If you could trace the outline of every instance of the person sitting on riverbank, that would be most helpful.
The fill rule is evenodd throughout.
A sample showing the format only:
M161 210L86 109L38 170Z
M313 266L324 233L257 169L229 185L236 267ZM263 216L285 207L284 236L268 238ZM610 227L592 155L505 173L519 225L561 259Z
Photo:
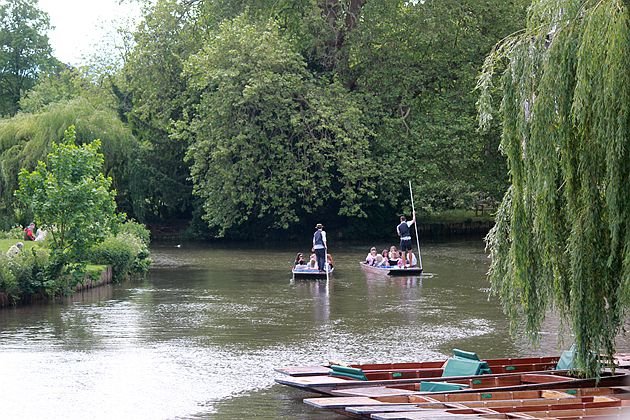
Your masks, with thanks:
M294 269L305 269L308 267L305 261L302 253L297 253L294 263Z
M35 238L34 241L44 241L47 235L47 231L42 229L38 228L36 232Z
M372 266L375 266L377 263L377 249L374 247L372 247L367 255L365 259L364 264Z
M35 223L31 222L24 230L24 239L28 241L34 241L35 239Z
M17 242L16 244L12 245L6 253L7 257L12 258L18 255L22 251L24 244L21 242Z

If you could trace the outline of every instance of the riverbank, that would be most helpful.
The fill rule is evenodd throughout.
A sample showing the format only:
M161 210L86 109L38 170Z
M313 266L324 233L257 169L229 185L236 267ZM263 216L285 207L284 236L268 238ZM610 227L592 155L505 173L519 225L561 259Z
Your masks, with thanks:
M109 284L113 283L113 271L112 266L106 266L101 269L100 274L97 271L96 276L93 270L88 269L82 282L77 283L74 287L73 293L76 293ZM30 304L38 302L44 302L50 300L51 298L39 292L21 295L19 302L15 302L7 292L0 292L0 309L12 306Z
M125 279L144 277L151 262L149 248L150 234L143 226L129 221L119 227L118 232L105 238L102 242L91 245L88 249L74 252L73 257L77 261L67 261L62 268L55 258L55 244L48 241L36 242L21 240L21 229L15 229L11 232L0 233L0 272L0 306L26 304L38 301L54 300L62 296L70 296L74 293L106 284L119 282ZM13 247L18 241L22 243L21 248Z
M417 214L418 231L423 239L446 239L469 236L485 236L494 225L494 215L495 209L487 207L471 210L450 210L432 214ZM292 240L300 240L305 237L311 237L314 224L304 223L289 230L264 232L253 238L214 238L204 225L195 224L187 220L177 220L165 225L154 224L148 226L154 240L167 242L180 241L206 241L215 243L238 242L246 242L263 239L272 242ZM330 238L338 240L370 240L387 239L391 237L399 221L397 214L387 214L376 220L355 220L347 223L343 223L326 220L321 220Z

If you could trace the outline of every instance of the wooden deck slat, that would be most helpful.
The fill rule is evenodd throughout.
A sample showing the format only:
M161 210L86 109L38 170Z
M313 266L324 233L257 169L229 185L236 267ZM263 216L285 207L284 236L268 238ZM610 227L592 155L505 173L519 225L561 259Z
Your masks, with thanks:
M329 369L328 367L321 365L319 366L290 366L279 368L275 368L274 371L285 375L298 377L303 376L328 375Z
M434 420L443 419L456 420L479 419L479 415L458 415L444 412L440 410L429 410L422 412L411 412L389 413L376 413L371 416L372 419L381 420L404 420L411 419L415 420L422 419L436 419Z
M321 397L319 398L308 398L303 400L306 404L317 408L328 409L333 409L342 408L360 405L364 406L367 405L390 405L390 403L386 403L366 397Z

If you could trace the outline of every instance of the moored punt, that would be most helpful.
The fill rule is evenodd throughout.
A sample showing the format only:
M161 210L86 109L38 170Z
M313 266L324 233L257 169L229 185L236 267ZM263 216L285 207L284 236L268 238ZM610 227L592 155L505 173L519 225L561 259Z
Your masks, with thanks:
M538 372L515 374L481 375L464 377L433 378L419 381L386 385L378 385L377 381L371 386L356 387L340 386L320 389L321 393L338 396L361 396L373 398L403 395L436 395L440 393L469 393L485 391L511 391L592 387L599 386L607 387L628 385L629 377L627 370L619 373L602 372L599 379L593 378L580 378L572 375L566 371L548 371L546 372Z
M446 360L416 363L386 365L388 364L358 365L360 368L331 365L329 375L318 375L276 378L276 382L285 385L314 392L329 394L331 390L347 387L386 386L418 382L422 380L432 380L436 378L455 377L466 377L478 375L542 371L548 371L555 368L559 359L555 357L511 359L491 359L487 361L479 360L476 354L455 349L454 356ZM392 366L399 369L392 370Z
M433 376L443 376L443 369L448 359L416 362L372 363L359 363L343 364L343 366L358 370L365 375L365 380L377 380L415 378L426 377L427 373ZM482 359L494 373L524 372L528 371L549 370L554 368L559 360L558 356L543 356L540 357ZM310 376L324 376L337 373L334 369L335 365L341 364L341 362L331 362L326 364L310 366L289 366L273 369L280 374L297 377ZM630 353L617 353L614 357L614 365L618 368L630 368ZM455 357L461 356L475 360L479 360L476 354L455 349L453 349Z
M377 420L423 420L427 419L436 420L491 419L546 419L551 420L616 419L627 420L630 413L630 407L619 403L611 402L612 405L606 405L602 406L598 403L585 403L578 407L560 407L545 411L526 411L522 412L516 411L501 412L490 409L464 409L442 410L428 410L420 412L386 413L378 414L373 414L370 418Z
M597 388L577 388L553 390L502 391L490 392L399 396L375 398L359 397L330 397L310 398L304 399L305 403L316 408L332 410L345 415L368 418L376 414L389 413L395 413L405 416L416 412L426 413L430 410L435 414L437 410L441 410L446 414L455 415L454 409L476 410L483 414L487 414L488 409L498 413L517 413L549 410L615 407L622 406L630 397L630 389L626 387L599 387Z
M420 378L429 376L441 376L447 359L442 359L433 361L390 363L362 363L349 364L348 367L360 370L365 374L367 380L378 380L412 378ZM483 359L494 373L518 372L553 369L559 360L558 356L544 356L542 357L506 358L488 359ZM285 375L298 377L303 376L325 376L333 372L331 368L332 363L327 365L313 366L291 366L273 369L277 372Z
M566 371L543 371L517 374L512 373L459 376L435 377L389 380L362 381L346 380L341 378L331 377L324 382L321 377L277 378L275 382L307 391L327 395L376 397L380 396L403 395L433 392L471 392L481 389L489 389L502 388L506 390L537 389L565 387L582 387L595 386L597 381L593 378L584 379L572 376ZM626 372L614 375L604 372L600 379L600 386L617 386L624 385L627 377Z
M327 408L352 417L367 417L375 419L432 419L468 416L472 418L553 418L562 419L605 418L599 416L613 416L609 418L630 418L629 403L630 394L627 387L581 388L576 386L568 389L548 389L543 391L529 390L509 392L503 389L487 390L480 392L462 392L408 395L406 404L399 396L376 398L366 398L362 401L333 402L333 398L308 399L309 405ZM380 404L374 404L368 400L377 400ZM315 403L316 400L329 400ZM571 385L581 385L576 382Z
M304 268L298 269L292 269L293 279L326 279L327 275L326 271L320 271L316 269ZM334 267L328 270L328 276L332 275L333 271L334 271Z
M416 406L428 403L459 403L471 406L482 406L486 407L496 405L506 401L518 402L542 400L547 401L551 399L568 398L578 398L602 396L615 396L626 399L630 398L630 388L626 386L612 387L565 388L553 390L527 390L507 391L497 390L480 392L460 393L447 393L399 395L376 397L320 397L303 399L305 403L316 408L329 409L334 409L354 407L369 407L374 406L381 407L386 410L394 406Z
M418 276L422 274L423 270L422 268L417 266L411 267L403 268L396 266L390 266L386 267L380 266L373 266L360 262L360 266L364 272L371 273L394 276Z

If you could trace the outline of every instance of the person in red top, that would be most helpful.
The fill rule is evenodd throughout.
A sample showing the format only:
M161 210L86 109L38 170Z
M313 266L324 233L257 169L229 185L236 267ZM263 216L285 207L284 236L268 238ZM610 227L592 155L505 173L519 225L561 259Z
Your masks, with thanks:
M34 234L35 227L35 223L30 223L30 225L25 228L24 231L25 235L24 239L27 240L34 241L35 239L35 232Z

